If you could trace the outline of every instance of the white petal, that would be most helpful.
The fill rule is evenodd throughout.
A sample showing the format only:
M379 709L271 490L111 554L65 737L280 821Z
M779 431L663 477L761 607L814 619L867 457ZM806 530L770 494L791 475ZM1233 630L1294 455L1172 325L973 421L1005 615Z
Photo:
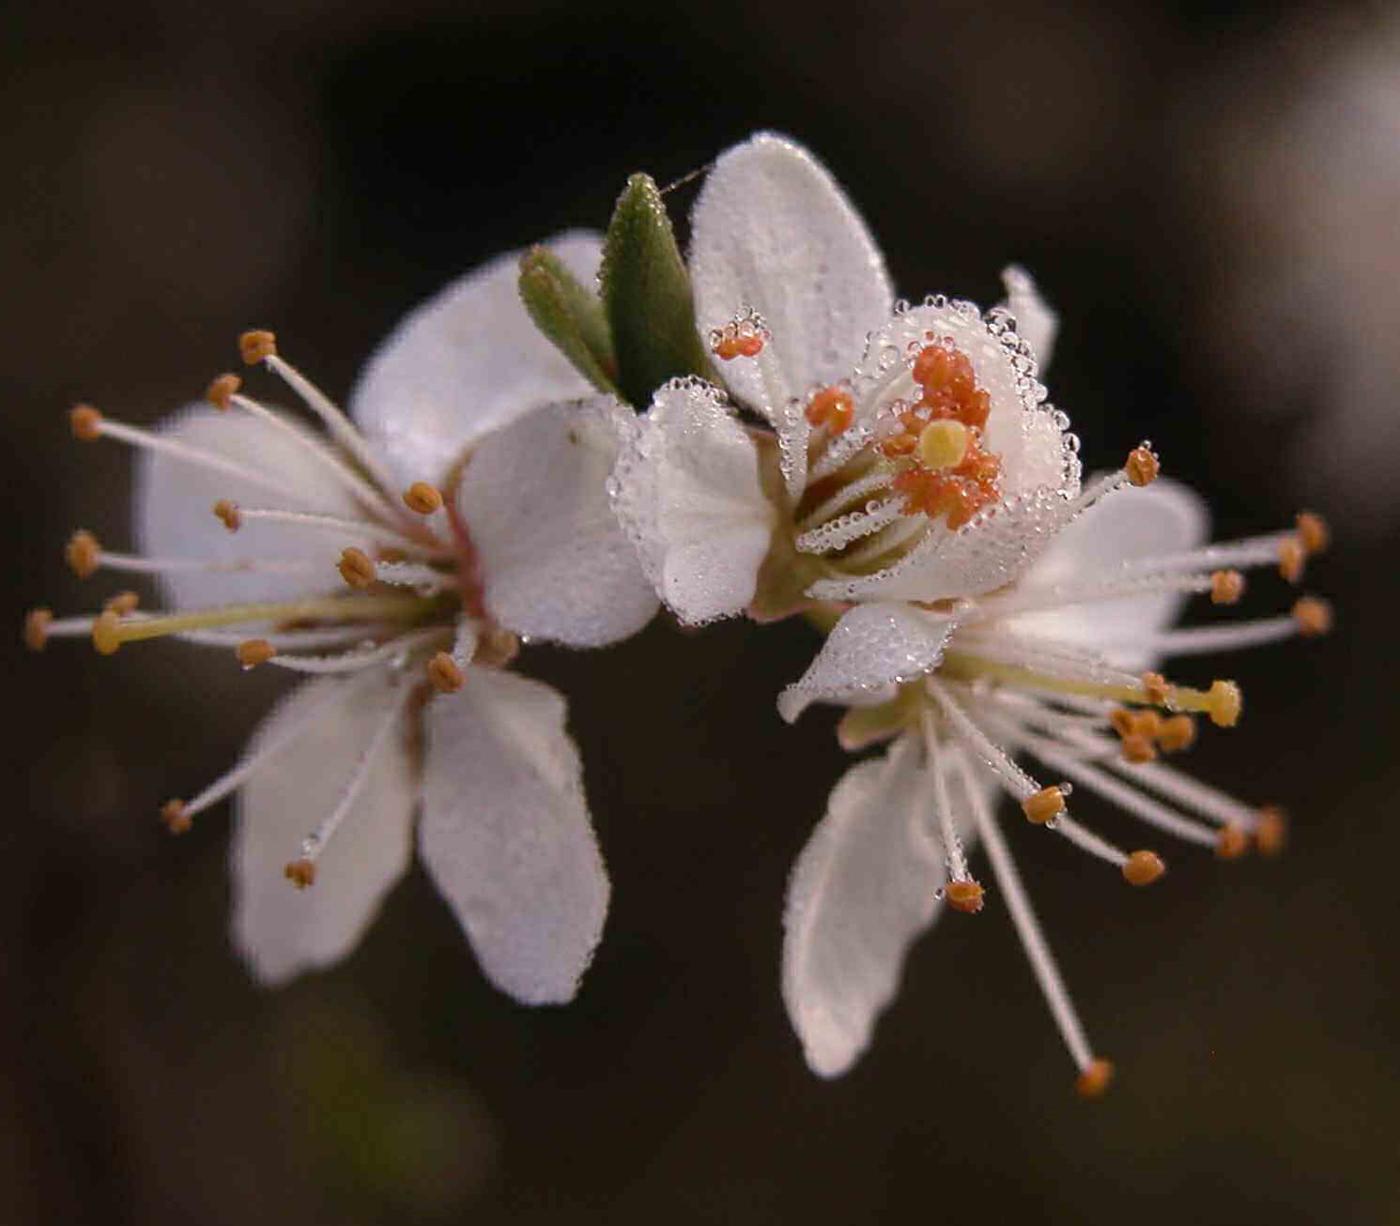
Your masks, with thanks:
M1094 505L1061 532L1023 579L1025 588L1113 580L1124 561L1191 549L1206 541L1210 525L1204 501L1185 485L1161 477L1145 488L1127 488ZM1186 597L1179 594L1164 593L1068 607L1058 610L1024 614L1007 619L1007 625L1019 631L1098 650L1125 667L1146 668L1152 660L1131 648L1131 643L1168 626L1175 619Z
M724 380L753 406L773 412L789 397L847 377L864 350L867 334L889 314L893 297L882 257L864 223L827 170L804 149L783 137L763 132L723 153L709 174L693 211L690 266L702 336L750 307L761 313L773 336L769 344L780 387L766 390L756 362L742 359L722 364Z
M427 709L427 748L419 845L429 872L465 930L485 974L498 987L525 1004L563 1003L573 998L600 937L609 899L609 886L584 797L579 755L566 731L564 698L544 684L501 671L477 668L457 694L436 698Z
M1003 270L1002 277L1007 296L1004 306L1015 317L1019 334L1027 341L1036 357L1039 371L1043 374L1051 364L1059 320L1057 313L1042 298L1034 280L1025 269L1012 264Z
M364 542L282 524L248 521L237 533L229 533L211 512L214 502L225 498L241 504L358 517L356 504L321 464L284 432L236 409L221 413L206 404L193 404L162 422L159 434L232 460L266 474L269 480L295 493L283 497L264 486L228 477L159 452L141 451L134 504L134 530L142 552L160 558L197 558L217 563L245 560L310 562L317 568L309 573L274 574L181 572L161 576L160 584L171 606L194 608L232 602L287 599L338 586L335 564L342 548Z
M930 828L931 796L917 747L906 737L897 742L886 757L863 762L848 770L831 794L828 811L797 860L788 888L783 951L782 988L788 1014L803 1044L808 1063L817 1074L832 1078L847 1071L868 1045L875 1020L895 995L906 951L916 937L929 927L939 907L935 896L946 876L942 851Z
M621 444L638 430L634 415L610 397L598 396L585 401L547 406L487 437L475 448L460 485L456 503L480 555L487 609L504 625L522 634L555 640L573 646L597 646L625 638L645 625L657 610L657 597L610 505L606 487Z
M950 532L941 524L935 524L926 537L896 564L872 575L851 579L825 579L813 584L808 593L818 599L851 600L899 599L929 601L982 595L1014 580L1050 546L1072 515L1072 504L1055 490L1036 490L990 507L958 531Z
M754 595L759 569L768 550L777 512L761 486L758 448L712 386L695 380L676 380L659 389L636 437L623 448L614 476L614 508L639 554L643 568L661 598L684 622L696 624L741 612Z
M405 736L395 732L379 749L357 799L318 859L316 883L301 891L284 878L284 865L298 858L301 841L334 808L357 763L400 694L377 680L349 682L328 678L305 683L285 698L256 731L248 749L283 738L294 723L304 722L303 730L246 782L237 797L231 853L234 944L261 982L279 984L304 971L337 963L353 949L376 914L384 896L407 868L411 851L411 820L414 803L414 774ZM338 687L348 690L343 704L328 697ZM302 720L317 707L314 719Z
M405 487L417 479L438 483L472 441L542 404L583 396L593 390L534 325L520 300L517 286L520 251L498 257L460 278L406 316L366 364L350 400L351 414ZM597 235L569 231L546 244L586 286L594 284L602 245Z
M782 692L778 700L779 712L791 723L813 701L848 703L867 701L892 687L925 674L937 666L953 625L950 619L925 612L903 602L859 604L842 615L804 675Z

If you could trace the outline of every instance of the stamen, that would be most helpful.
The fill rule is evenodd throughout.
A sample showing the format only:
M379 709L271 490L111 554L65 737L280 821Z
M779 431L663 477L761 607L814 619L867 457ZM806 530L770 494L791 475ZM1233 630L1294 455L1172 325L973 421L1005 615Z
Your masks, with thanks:
M396 561L376 563L375 575L378 581L389 585L412 588L422 595L427 596L459 585L456 577L443 571L423 564Z
M830 386L817 391L808 402L804 411L808 423L815 428L826 427L830 435L840 435L851 425L854 415L854 401L849 391L839 386Z
M1300 581L1304 572L1307 553L1300 538L1296 536L1288 536L1281 541L1278 548L1278 563L1280 575L1290 583L1296 583Z
M1158 745L1165 751L1169 753L1181 752L1189 748L1194 744L1197 735L1195 720L1190 715L1180 714L1163 720L1158 737Z
M232 397L241 389L242 381L236 374L226 373L213 378L206 390L205 398L209 403L222 412L226 412L231 406Z
M71 536L65 548L65 562L73 573L80 579L90 577L99 568L101 555L100 546L95 536L89 531L79 530Z
M837 512L859 499L888 488L891 479L889 472L882 469L876 469L846 484L821 503L800 522L799 529L805 532L827 521Z
M296 621L321 619L346 622L373 622L411 619L423 613L425 602L418 598L397 595L328 597L280 603L253 603L158 616L123 619L110 611L102 613L89 624L94 644L100 654L113 654L125 642L144 640L186 631L264 621Z
M1244 576L1238 570L1217 570L1211 576L1210 596L1212 603L1219 605L1232 605L1238 602L1242 596L1245 588Z
M350 547L343 550L338 561L337 568L345 583L352 588L362 590L371 586L376 581L376 564L368 555L358 548Z
M1314 555L1324 552L1330 544L1330 531L1324 519L1315 513L1305 511L1298 514L1295 521L1298 537L1308 555Z
M136 592L128 590L117 593L109 598L104 605L104 611L110 611L122 616L128 615L136 611L139 606L139 596Z
M970 879L963 845L955 826L949 798L944 765L931 711L925 707L922 720L925 747L932 784L934 807L949 876L951 883L975 884ZM979 887L977 902L974 912L981 907Z
M1304 597L1295 602L1292 611L1292 619L1296 623L1299 633L1305 637L1315 637L1327 634L1331 629L1333 621L1332 609L1329 603L1317 597Z
M797 551L809 553L827 553L835 551L856 540L875 533L902 515L902 502L898 499L888 499L874 504L869 509L850 513L831 520L817 528L799 535L794 542Z
M441 509L443 505L442 495L436 487L422 481L416 481L403 494L403 501L409 509L421 515L430 515Z
M1022 809L1027 819L1033 823L1043 825L1051 822L1066 812L1064 793L1060 787L1052 786L1041 789L1021 802Z
M238 531L242 524L242 516L239 508L233 501L222 499L213 504L212 510L215 517L219 519L230 533Z
M977 914L984 908L984 887L974 880L951 880L945 891L945 900L952 909L967 914Z
M1156 853L1146 850L1138 850L1130 854L1122 868L1123 876L1128 883L1138 887L1142 887L1154 883L1166 873L1166 865Z
M1111 1084L1115 1071L1114 1065L1109 1061L1102 1059L1095 1059L1081 1072L1076 1082L1076 1092L1081 1099L1094 1100L1103 1096Z
M258 638L246 640L238 645L236 652L236 657L241 666L246 670L251 669L272 660L277 655L276 648L266 639Z
M265 330L248 330L239 335L238 342L240 355L245 364L252 366L276 354L276 338L273 332Z
M192 819L187 807L180 799L173 799L168 801L161 807L160 814L161 821L172 835L187 833L192 827Z
M1136 487L1144 487L1154 481L1160 473L1160 460L1151 449L1149 444L1144 443L1130 452L1124 466L1124 471L1129 482Z
M317 568L310 561L291 559L233 559L212 561L200 558L155 558L114 552L102 549L91 533L79 532L69 544L67 554L69 564L81 578L97 569L142 574L183 573L194 572L217 573L306 574Z
M1043 936L1031 903L985 796L975 780L965 755L957 753L954 758L967 799L998 885L1038 983L1074 1062L1081 1071L1080 1083L1096 1063L1083 1027L1076 1013L1055 959Z
M1295 613L1294 614L1217 626L1192 627L1167 631L1146 637L1139 641L1142 648L1156 655L1175 657L1231 651L1268 644L1290 638L1304 631Z
M851 427L830 441L821 456L810 469L809 481L815 483L835 474L858 452L862 450L874 438L874 429L867 423L854 423Z
M75 440L87 442L94 441L101 436L104 419L100 411L89 405L81 404L73 407L69 412L70 428Z
M314 884L316 877L316 870L314 862L306 858L302 858L287 864L284 868L284 876L298 889L305 889Z
M1282 541L1295 538L1289 533L1273 533L1232 542L1218 543L1182 552L1137 558L1124 564L1123 571L1134 575L1207 570L1222 568L1250 568L1276 563Z
M1225 826L1219 830L1216 841L1216 856L1224 860L1232 860L1240 858L1248 852L1250 845L1250 837L1248 832L1239 826Z
M1253 830L1255 843L1261 854L1272 858L1282 853L1287 840L1287 817L1283 810L1277 806L1270 805L1259 808Z
M403 661L415 649L442 638L447 632L447 627L433 626L417 633L397 636L375 646L334 655L316 656L280 655L271 661L276 666L290 671L308 674L327 674L356 672L382 663Z
M1158 593L1196 594L1212 591L1212 577L1208 574L1189 574L1153 573L1078 585L1026 586L1018 592L971 603L967 616L969 620L982 621L1027 612L1058 609L1070 606Z
M52 611L45 607L36 607L26 614L22 636L27 649L33 652L40 652L46 646L54 620Z
M440 651L430 658L426 666L427 674L432 685L439 693L454 693L461 689L466 679L465 674L450 654L444 651Z
M1040 784L1013 762L1010 757L983 732L946 688L931 676L926 679L926 689L961 736L969 742L979 758L998 778L1004 787L1015 799L1022 802L1042 791ZM1061 791L1061 802L1058 811L1063 809L1063 791Z

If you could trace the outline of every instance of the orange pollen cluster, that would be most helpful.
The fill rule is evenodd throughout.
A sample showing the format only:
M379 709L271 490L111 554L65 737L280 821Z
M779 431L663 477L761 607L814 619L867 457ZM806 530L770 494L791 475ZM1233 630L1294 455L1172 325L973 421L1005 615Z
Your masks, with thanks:
M854 416L854 401L850 392L839 386L830 386L815 392L804 411L807 421L815 428L825 428L833 437L842 433L850 426Z
M1110 715L1110 724L1121 739L1124 759L1132 763L1143 763L1156 759L1159 748L1168 753L1181 751L1191 746L1196 738L1195 722L1190 715L1180 714L1164 717L1156 710L1149 708L1124 708L1115 709Z
M899 413L900 431L885 439L879 447L887 458L911 463L894 481L894 489L905 497L904 514L925 514L932 518L946 517L949 528L957 529L972 519L981 509L999 500L1000 457L983 449L980 437L990 414L990 394L977 386L972 363L966 355L946 341L925 345L914 358L911 375L923 392L918 402ZM931 462L931 457L946 457L953 439L956 461L948 464ZM960 424L962 432L935 425L944 422ZM942 431L936 440L926 437L932 427Z
M768 332L753 316L728 324L711 332L710 337L711 351L723 361L731 361L739 357L752 358L760 354L768 341Z

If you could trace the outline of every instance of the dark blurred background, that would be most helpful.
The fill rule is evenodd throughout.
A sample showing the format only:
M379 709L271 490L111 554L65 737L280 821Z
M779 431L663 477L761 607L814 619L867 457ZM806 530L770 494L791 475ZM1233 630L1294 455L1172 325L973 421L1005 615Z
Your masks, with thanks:
M79 585L59 559L73 526L126 545L129 459L118 446L73 447L63 413L79 397L139 423L157 420L230 364L240 328L275 326L293 358L338 393L401 312L480 259L575 224L600 225L629 170L675 180L759 126L789 131L822 155L865 212L905 293L945 290L993 302L1003 263L1025 262L1064 317L1051 392L1073 416L1090 466L1113 464L1144 435L1213 502L1221 534L1271 530L1305 504L1332 515L1339 543L1308 578L1338 604L1339 633L1230 661L1251 702L1240 730L1206 738L1192 768L1248 799L1282 801L1295 815L1288 857L1226 865L1177 847L1163 885L1137 895L1073 854L1009 831L1093 1036L1121 1073L1107 1100L1086 1106L1001 908L943 921L911 957L903 993L856 1071L832 1084L806 1072L777 993L785 875L844 765L825 713L784 729L771 702L812 650L802 630L731 624L686 637L664 622L606 654L528 651L523 667L566 688L615 893L603 950L571 1009L529 1012L490 990L421 870L414 870L349 963L272 995L255 989L227 946L224 811L172 842L154 821L157 805L223 770L278 683L219 654L160 644L101 660L80 643L9 657L16 804L0 826L0 1220L159 1223L998 1221L1101 1223L1400 1223L1396 863L1393 642L1400 447L1400 17L1395 6L1023 4L821 8L782 0L692 6L351 0L213 5L7 4L0 58L0 260L8 302L0 342L9 625L33 602L90 608L103 581ZM1270 612L1289 598L1280 581L1261 576L1244 611ZM1099 810L1090 818L1126 838L1127 820ZM1226 667L1206 658L1179 671L1206 678Z

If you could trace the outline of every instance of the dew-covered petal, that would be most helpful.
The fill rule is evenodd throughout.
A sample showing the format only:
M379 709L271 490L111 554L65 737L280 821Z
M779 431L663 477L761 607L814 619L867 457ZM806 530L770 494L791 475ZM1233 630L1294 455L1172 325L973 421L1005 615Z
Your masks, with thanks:
M545 406L484 439L474 450L458 488L457 507L479 553L488 611L505 626L519 633L581 647L602 645L629 636L646 624L657 610L657 597L611 507L606 487L622 442L638 431L635 416L609 396L596 396L587 400Z
M1059 321L1058 315L1043 299L1034 280L1026 270L1015 264L1003 270L1002 277L1007 296L1003 305L1016 319L1018 332L1026 340L1035 356L1039 372L1043 375L1050 367Z
M917 745L905 736L886 755L851 767L832 792L826 814L797 860L788 888L782 961L782 990L789 1017L802 1042L809 1066L821 1076L834 1077L846 1072L869 1044L875 1020L895 996L907 948L931 923L939 907L936 895L946 878L942 849L930 826L930 792Z
M406 316L367 362L350 399L351 415L405 487L418 479L438 484L470 443L542 404L589 395L592 389L530 319L520 299L517 286L521 251L503 254L458 279ZM577 231L560 235L544 244L586 285L593 285L601 253L601 239L595 234Z
M332 965L350 953L376 914L385 895L406 870L411 854L411 819L415 801L414 777L405 729L393 731L374 756L359 795L319 857L315 884L299 891L284 876L285 865L299 857L301 840L335 807L358 762L402 694L387 682L326 678L308 682L290 693L257 728L248 752L284 739L298 723L302 728L243 785L235 805L231 859L233 898L232 941L259 981L275 986L303 971ZM347 692L344 703L333 700L337 687Z
M221 412L206 404L192 404L162 422L157 433L188 446L213 453L266 475L268 485L229 477L165 453L143 450L138 459L133 528L141 551L155 558L200 559L217 564L247 561L306 564L314 570L214 573L197 571L166 573L158 579L165 598L174 607L195 608L226 603L288 599L339 586L335 565L341 549L350 545L366 546L365 540L345 539L320 531L264 521L246 521L239 531L231 534L212 513L213 503L224 498L244 506L276 508L358 518L357 504L307 449L279 428L236 410Z
M792 723L811 702L849 703L879 701L895 686L924 675L937 666L954 623L949 618L927 612L902 602L878 602L858 605L843 614L801 679L785 688L778 698L779 713Z
M659 389L634 438L623 446L614 475L614 508L638 552L643 569L661 598L684 622L697 624L741 612L754 596L759 570L770 544L777 512L763 491L757 447L714 387L697 380L676 380Z
M609 898L609 885L585 800L579 755L565 728L564 698L545 684L502 671L477 668L459 692L433 700L426 712L427 743L419 840L424 863L464 929L487 977L501 990L526 1004L564 1003L573 998L601 935Z
M892 292L882 257L859 215L826 169L798 144L772 133L761 133L723 153L709 174L693 210L690 264L699 325L703 336L751 307L761 315L771 331L771 367L778 386L766 386L758 363L744 358L721 364L725 380L746 402L770 415L789 397L846 378L864 350L867 334L891 312Z
M1121 576L1124 562L1192 549L1206 542L1210 524L1205 503L1192 489L1170 479L1160 478L1147 487L1123 489L1091 507L1062 531L1024 577L1022 590L1113 581ZM1104 652L1114 662L1130 668L1146 668L1153 659L1131 646L1174 622L1186 597L1169 591L1008 617L1006 624L1015 630Z
M1072 503L1054 490L1037 490L990 507L956 532L934 524L926 537L896 564L867 576L818 580L808 591L813 598L833 600L906 600L931 601L983 595L1018 578L1047 549L1072 516Z

